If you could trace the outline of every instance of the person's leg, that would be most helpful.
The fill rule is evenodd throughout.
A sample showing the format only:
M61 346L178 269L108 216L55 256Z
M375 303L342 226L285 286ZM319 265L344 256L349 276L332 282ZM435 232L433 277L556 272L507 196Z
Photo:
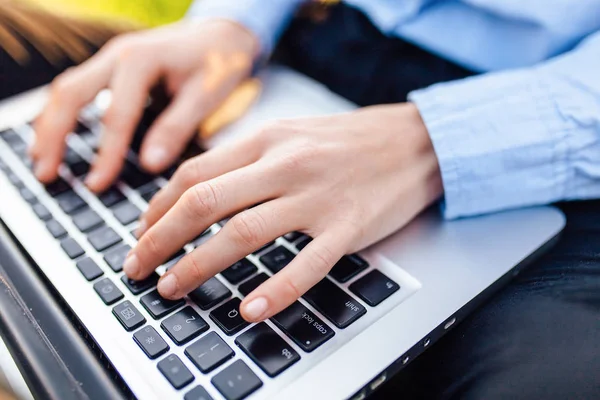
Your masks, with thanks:
M558 245L484 306L406 368L399 376L383 386L373 397L377 400L401 398L433 399L454 398L505 399L600 398L600 228L600 202L582 202L562 205L568 219L568 226ZM408 91L435 83L469 76L469 72L401 41L384 37L361 15L348 7L338 7L325 23L315 25L305 21L296 21L286 35L277 55L294 68L324 83L331 89L360 105L405 101Z

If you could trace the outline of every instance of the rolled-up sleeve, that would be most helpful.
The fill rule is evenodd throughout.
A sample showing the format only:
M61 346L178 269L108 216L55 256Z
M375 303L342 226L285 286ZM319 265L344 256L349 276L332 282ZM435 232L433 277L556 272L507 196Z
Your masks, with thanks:
M239 23L247 28L257 36L261 44L261 49L263 54L269 54L272 50L283 31L291 19L296 9L305 0L196 0L192 5L188 13L188 18L219 18L231 20Z
M441 169L444 187L443 211L446 218L462 217L565 200L600 198L600 32L586 40L571 52L531 68L488 74L463 80L435 85L425 89L412 92L408 99L417 105L429 132Z

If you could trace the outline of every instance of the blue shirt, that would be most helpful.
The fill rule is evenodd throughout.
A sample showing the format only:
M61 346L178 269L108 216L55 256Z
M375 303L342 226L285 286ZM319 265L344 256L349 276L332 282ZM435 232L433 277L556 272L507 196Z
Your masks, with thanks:
M417 105L430 134L441 169L444 187L444 213L448 219L564 200L600 198L600 0L346 0L351 5L363 11L384 34L402 38L442 57L483 74L472 78L434 85L411 93L409 99ZM302 0L199 0L189 12L195 16L230 18L244 25L258 36L265 52L270 51Z

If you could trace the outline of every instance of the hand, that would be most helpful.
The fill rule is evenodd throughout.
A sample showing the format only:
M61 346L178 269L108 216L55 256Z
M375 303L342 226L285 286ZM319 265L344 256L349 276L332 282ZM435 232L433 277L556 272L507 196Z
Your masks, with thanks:
M124 270L129 277L138 280L147 276L158 266L215 222L237 213L217 234L181 260L160 279L157 290L168 299L180 298L225 268L279 236L292 231L301 231L314 238L291 263L245 298L241 306L241 313L246 320L254 322L265 319L284 309L322 279L343 255L362 249L401 228L443 193L438 163L426 129L415 106L411 104L376 106L341 115L284 121L269 126L250 138L212 150L183 164L166 187L156 195L142 219L141 238L126 260Z
M54 180L65 149L65 137L75 126L77 117L83 107L93 100L99 91L107 87L111 89L113 100L104 118L104 130L98 156L85 183L94 191L101 191L107 188L120 172L135 129L141 117L151 89L160 82L164 82L168 94L173 96L172 102L147 133L141 151L141 165L151 172L157 173L169 166L183 150L198 128L200 121L219 105L236 86L249 74L258 49L257 39L242 27L232 22L221 20L214 20L201 23L186 21L163 28L119 36L109 43L87 62L60 75L52 84L49 103L35 124L37 139L30 152L35 162L35 174L43 183Z

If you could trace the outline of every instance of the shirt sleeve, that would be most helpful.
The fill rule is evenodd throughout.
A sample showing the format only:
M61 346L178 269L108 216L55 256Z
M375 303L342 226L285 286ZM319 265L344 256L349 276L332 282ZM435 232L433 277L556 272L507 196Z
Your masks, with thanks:
M233 20L243 25L257 36L261 45L261 51L263 55L269 55L284 29L290 21L295 11L304 0L196 0L192 5L188 13L188 18L219 18Z
M446 218L458 218L513 208L545 204L563 200L600 198L600 47L600 33L596 33L584 41L574 50L536 66L523 69L488 74L453 82L439 84L410 93L409 100L416 104L428 129L440 165L444 188L443 212Z

